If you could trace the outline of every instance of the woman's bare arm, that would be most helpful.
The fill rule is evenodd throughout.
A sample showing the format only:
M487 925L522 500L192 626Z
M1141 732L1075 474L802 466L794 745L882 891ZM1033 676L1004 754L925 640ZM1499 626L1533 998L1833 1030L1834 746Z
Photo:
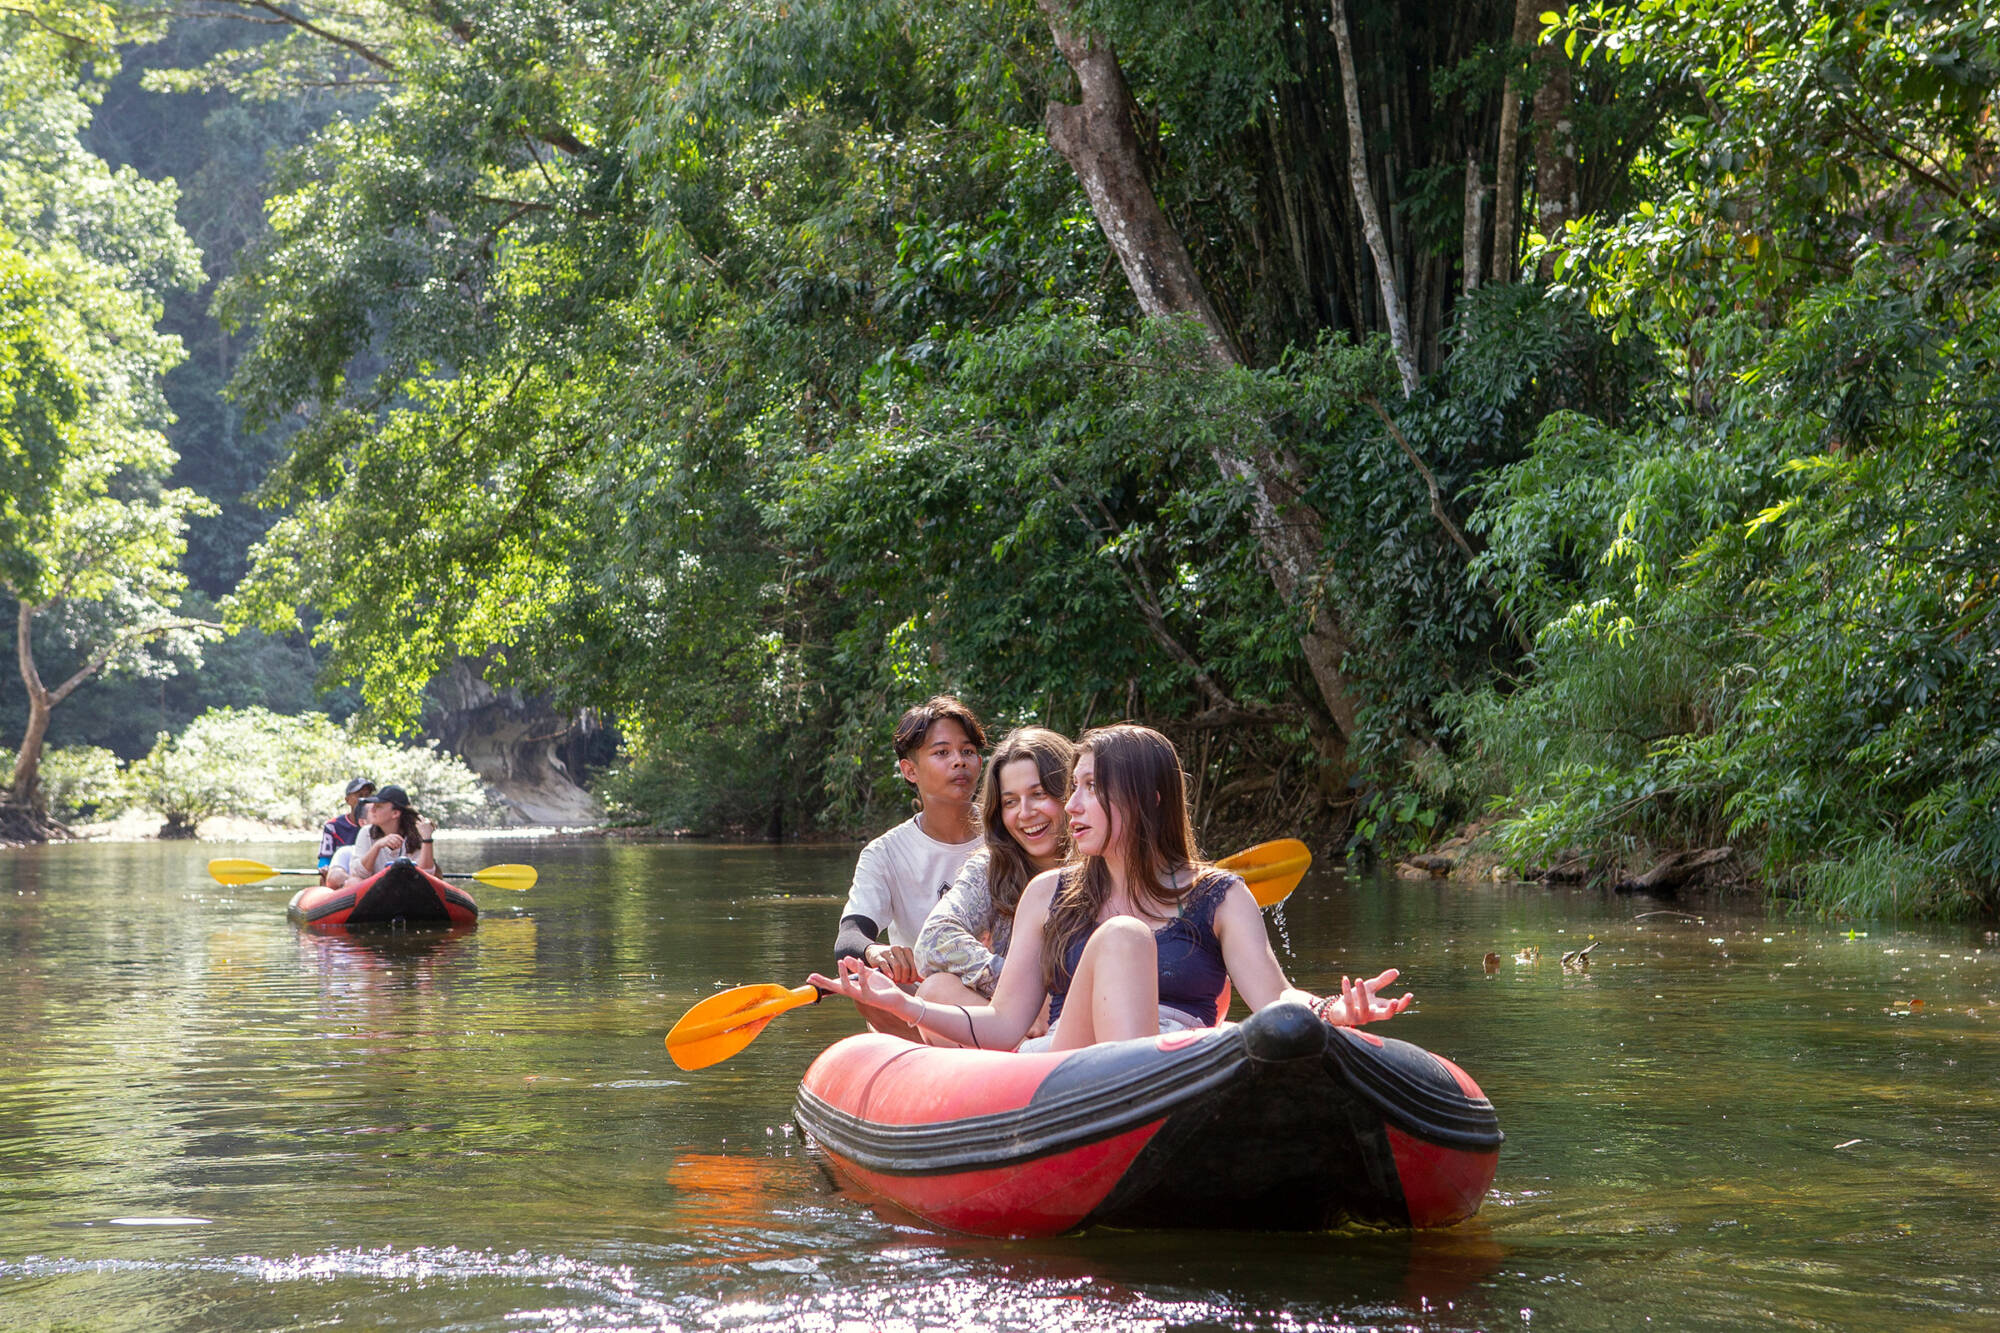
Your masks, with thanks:
M1399 973L1393 968L1359 983L1342 977L1340 997L1324 999L1290 985L1274 955L1262 914L1246 886L1239 881L1229 888L1215 915L1214 927L1231 981L1253 1012L1283 1000L1308 1004L1328 1022L1338 1026L1355 1026L1392 1017L1409 1007L1415 997L1406 993L1393 999L1378 998L1377 992L1394 983Z
M1027 885L1018 908L1011 950L990 1004L982 1007L932 1004L902 990L879 971L862 966L857 959L842 959L837 977L812 974L813 985L879 1008L961 1044L991 1050L1010 1050L1019 1044L1039 1014L1047 993L1042 981L1042 932L1059 872L1045 872Z
M1252 1012L1283 1000L1311 1004L1317 997L1291 986L1275 956L1261 912L1247 886L1239 879L1230 885L1216 911L1213 924L1229 978Z

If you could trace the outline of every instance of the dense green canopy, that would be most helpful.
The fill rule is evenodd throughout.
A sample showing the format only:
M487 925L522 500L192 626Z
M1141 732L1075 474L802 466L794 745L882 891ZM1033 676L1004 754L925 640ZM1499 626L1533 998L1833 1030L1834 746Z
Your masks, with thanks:
M8 246L0 258L0 592L11 605L13 651L28 704L26 725L0 801L0 833L35 830L40 805L37 772L51 711L104 669L167 672L163 645L188 650L195 624L179 613L185 520L207 506L195 492L163 484L176 458L164 431L168 419L160 379L180 356L178 341L156 329L164 293L191 281L198 257L173 217L174 187L111 168L85 148L78 136L91 115L81 61L106 54L111 34L95 9L74 14L52 9L48 18L10 10L0 19L0 235ZM69 650L60 675L42 679L38 643L53 638Z
M1987 4L1605 0L1549 15L1526 3L787 0L783 3L468 1L451 5L237 6L264 26L148 79L250 108L313 104L270 184L266 219L215 305L240 348L231 391L264 450L285 442L261 495L275 520L228 608L238 622L311 635L328 673L392 723L417 717L425 681L455 658L615 719L626 749L607 791L646 818L704 828L868 827L893 813L885 722L917 695L955 688L1001 725L1147 719L1181 739L1206 820L1337 831L1385 852L1490 806L1519 866L1638 867L1662 849L1730 843L1779 884L1834 910L1990 905L2000 893L2000 615L1994 600L2000 31ZM29 341L4 342L6 375L58 374Z

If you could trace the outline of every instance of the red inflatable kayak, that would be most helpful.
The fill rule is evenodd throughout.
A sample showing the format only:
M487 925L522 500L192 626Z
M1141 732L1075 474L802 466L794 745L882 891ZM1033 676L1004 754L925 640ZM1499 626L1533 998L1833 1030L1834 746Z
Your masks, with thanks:
M1443 1227L1474 1215L1493 1181L1502 1137L1493 1107L1470 1077L1449 1061L1408 1043L1326 1025L1302 1005L1273 1005L1237 1025L1092 1047L1060 1054L1023 1054L930 1048L879 1033L853 1036L830 1047L810 1067L798 1093L796 1118L842 1185L947 1230L998 1236L1046 1236L1097 1223L1148 1228L1319 1230L1352 1221L1390 1227Z
M369 926L461 926L474 924L478 914L477 904L465 891L417 867L411 860L398 859L366 880L349 880L337 891L318 884L302 890L289 901L287 914L293 921L316 930Z

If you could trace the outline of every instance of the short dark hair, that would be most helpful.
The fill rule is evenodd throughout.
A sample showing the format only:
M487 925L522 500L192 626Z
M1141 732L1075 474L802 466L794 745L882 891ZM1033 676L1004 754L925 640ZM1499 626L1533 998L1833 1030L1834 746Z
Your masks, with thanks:
M930 731L937 723L947 721L957 723L977 748L984 750L987 743L984 728L969 708L957 698L947 695L937 695L906 711L897 723L894 734L894 748L898 760L906 759L922 747Z

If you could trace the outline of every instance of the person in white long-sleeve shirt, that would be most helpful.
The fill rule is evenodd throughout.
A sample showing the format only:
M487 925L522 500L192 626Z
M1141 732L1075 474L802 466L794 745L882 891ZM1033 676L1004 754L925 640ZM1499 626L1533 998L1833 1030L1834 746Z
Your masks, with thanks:
M899 773L914 788L921 806L917 814L870 842L861 852L836 939L836 958L855 957L902 985L913 986L919 978L912 947L926 917L955 879L963 864L983 843L973 812L986 733L975 715L960 700L939 695L905 713L894 731Z

